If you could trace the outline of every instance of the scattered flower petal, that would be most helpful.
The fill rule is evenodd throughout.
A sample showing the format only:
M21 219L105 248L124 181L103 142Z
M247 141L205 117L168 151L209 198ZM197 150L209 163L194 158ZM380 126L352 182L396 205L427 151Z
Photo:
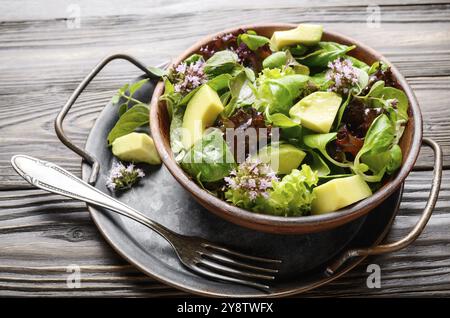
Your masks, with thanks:
M130 164L127 166L119 162L118 164L117 162L113 164L108 177L106 183L107 188L113 191L123 190L131 188L134 184L138 182L140 178L144 178L145 174L142 169L136 168L134 164Z

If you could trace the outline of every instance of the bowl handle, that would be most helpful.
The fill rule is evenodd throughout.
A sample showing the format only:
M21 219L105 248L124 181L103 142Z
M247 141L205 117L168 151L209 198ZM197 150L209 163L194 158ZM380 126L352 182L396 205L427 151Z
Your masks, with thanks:
M416 240L423 230L431 216L433 210L437 201L441 183L443 163L442 151L438 143L428 138L423 138L422 143L432 148L435 157L433 175L432 184L429 198L420 218L413 229L403 238L396 242L378 245L373 247L358 249L353 249L349 250L344 253L326 269L326 273L330 275L334 274L349 258L360 256L378 255L397 251L406 247Z
M65 133L63 127L63 121L71 108L79 96L89 84L104 67L112 61L118 59L126 60L140 69L150 78L158 78L142 63L137 60L134 57L124 54L117 53L109 56L105 58L93 68L89 74L85 77L72 94L64 106L62 107L55 120L55 130L58 137L62 143L81 157L93 167L88 181L90 184L94 184L98 175L100 167L98 160L91 154L84 149L79 147L73 142L69 138ZM167 63L157 66L161 68L164 67L168 64Z

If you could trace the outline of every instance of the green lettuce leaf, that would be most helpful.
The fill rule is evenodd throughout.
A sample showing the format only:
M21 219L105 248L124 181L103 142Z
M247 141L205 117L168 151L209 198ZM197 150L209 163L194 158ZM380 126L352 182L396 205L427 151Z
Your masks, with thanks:
M382 178L389 166L390 171L395 168L399 168L399 157L401 163L401 149L400 151L400 157L398 153L399 148L394 149L391 154L391 149L395 140L395 128L387 115L381 114L374 120L366 134L363 146L355 157L353 170L359 174L368 182L379 182ZM373 175L368 175L364 173L368 170L372 171Z
M211 182L218 181L229 175L230 171L236 167L233 155L223 138L221 130L213 129L212 131L203 135L202 139L195 143L191 149L186 154L180 164L187 173L200 182Z
M225 73L231 73L235 67L238 62L238 58L237 54L231 51L227 50L217 52L207 60L205 64L204 71L208 76L210 78Z
M262 199L257 204L253 210L273 215L286 216L298 216L308 214L311 208L311 203L314 198L312 187L316 185L318 181L318 177L317 172L313 171L308 165L303 164L301 170L295 169L289 174L283 177L282 181L274 181L272 185L273 189L269 192L269 196L266 200Z
M270 113L280 113L288 115L289 110L293 105L294 100L299 96L309 80L309 76L305 75L295 74L291 68L287 68L284 72L277 68L272 69L265 69L257 81L257 98L256 105L258 109L263 110L268 109Z
M271 40L266 37L258 35L245 33L239 36L239 40L243 42L247 45L250 50L255 51L260 47L270 42L270 41Z
M333 42L322 42L324 41L318 43L317 49L311 53L307 54L306 56L297 58L298 62L309 67L326 67L328 63L335 60L335 59L345 55L348 52L356 47L355 45L349 46L344 45Z
M115 139L128 134L134 131L139 127L148 124L149 120L149 109L146 104L141 103L135 105L123 114L116 123L109 133L107 139L109 145L111 145Z

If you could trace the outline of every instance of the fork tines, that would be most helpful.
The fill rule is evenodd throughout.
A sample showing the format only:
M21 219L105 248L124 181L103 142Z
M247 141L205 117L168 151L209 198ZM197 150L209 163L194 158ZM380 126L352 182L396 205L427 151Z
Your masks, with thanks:
M279 270L275 267L281 263L281 260L271 259L252 256L244 254L210 243L201 243L204 248L200 253L200 257L195 264L195 270L202 274L218 279L241 284L265 290L271 287L261 282L275 280L275 275ZM258 263L262 263L266 266L273 265L270 267L259 266Z

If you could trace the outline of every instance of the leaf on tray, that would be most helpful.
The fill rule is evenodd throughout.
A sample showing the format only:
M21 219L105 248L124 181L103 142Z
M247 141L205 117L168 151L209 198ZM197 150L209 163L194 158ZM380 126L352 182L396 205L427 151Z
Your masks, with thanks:
M137 128L143 126L149 122L149 109L147 105L142 103L135 105L121 116L117 122L108 135L107 139L108 141L108 145L111 145L113 141L117 138L132 132Z

